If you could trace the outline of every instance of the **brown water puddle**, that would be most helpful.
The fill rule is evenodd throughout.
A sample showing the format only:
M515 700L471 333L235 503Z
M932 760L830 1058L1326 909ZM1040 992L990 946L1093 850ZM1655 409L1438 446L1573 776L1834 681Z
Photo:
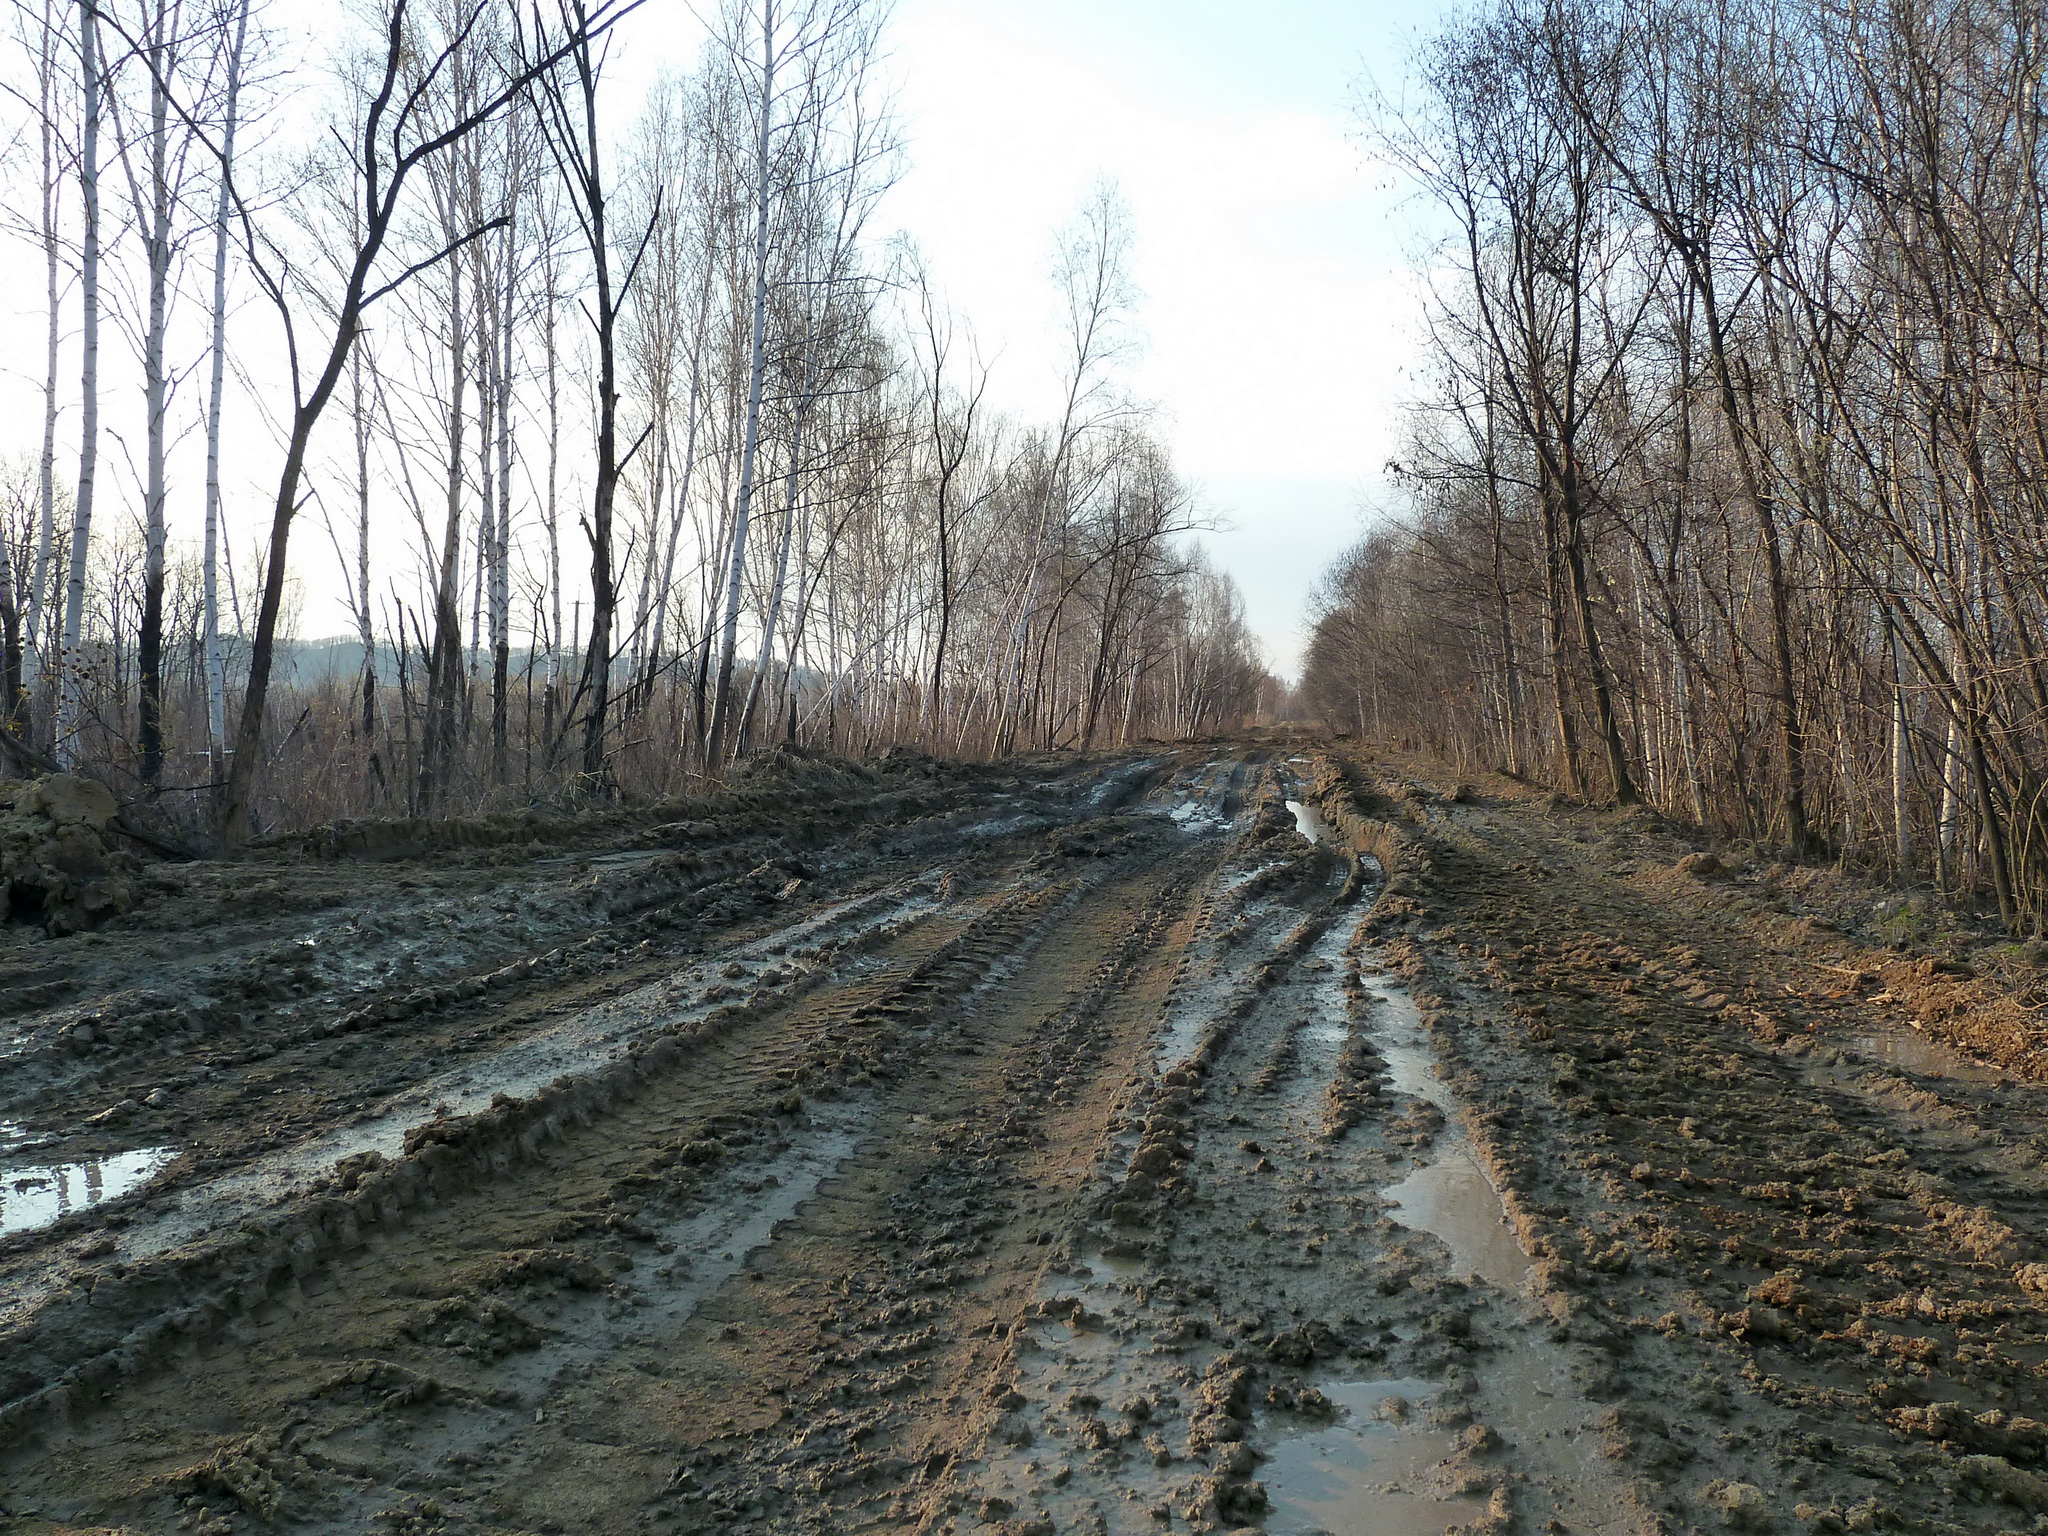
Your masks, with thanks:
M1433 1469L1457 1451L1455 1435L1420 1423L1418 1408L1443 1390L1441 1384L1412 1378L1324 1383L1322 1392L1342 1413L1335 1422L1292 1432L1277 1415L1266 1424L1265 1461L1261 1471L1271 1503L1264 1524L1271 1536L1323 1536L1327 1533L1369 1533L1373 1536L1440 1536L1447 1526L1474 1519L1485 1512L1485 1501L1468 1496L1444 1496L1433 1489Z
M1458 1138L1434 1160L1380 1193L1392 1204L1391 1217L1403 1225L1436 1236L1449 1251L1452 1276L1480 1278L1514 1294L1527 1288L1530 1261L1507 1222L1501 1198L1470 1146Z
M1310 842L1319 845L1329 843L1332 838L1331 829L1316 807L1303 801L1289 799L1284 802L1285 807L1294 817L1297 831Z
M1862 1056L1918 1075L1979 1084L1997 1084L2007 1081L2008 1074L1998 1067L1973 1060L1914 1028L1878 1023L1861 1028L1850 1040L1850 1048Z
M1367 975L1362 980L1374 999L1369 1015L1372 1041L1387 1064L1393 1091L1432 1103L1446 1118L1433 1159L1379 1193L1392 1204L1391 1216L1402 1225L1437 1237L1450 1252L1450 1274L1459 1278L1477 1276L1516 1296L1528 1290L1530 1261L1511 1228L1501 1196L1479 1160L1459 1120L1462 1104L1439 1076L1413 1000L1405 990L1384 976Z

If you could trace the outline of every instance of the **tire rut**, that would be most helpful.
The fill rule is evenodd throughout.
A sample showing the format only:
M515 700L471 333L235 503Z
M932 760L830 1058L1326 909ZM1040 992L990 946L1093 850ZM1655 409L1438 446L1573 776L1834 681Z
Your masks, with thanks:
M345 1167L321 1220L258 1234L251 1277L220 1290L224 1260L186 1255L146 1277L111 1275L89 1296L126 1336L114 1357L96 1356L13 1407L12 1424L90 1451L98 1486L167 1487L182 1509L288 1514L304 1529L342 1529L373 1512L345 1486L365 1476L361 1453L329 1454L310 1427L339 1402L366 1424L387 1412L425 1405L499 1417L524 1411L526 1391L466 1381L467 1370L402 1365L423 1339L447 1338L462 1362L543 1351L549 1339L604 1336L573 1317L586 1291L606 1310L636 1306L626 1277L635 1250L673 1251L706 1205L784 1183L772 1166L805 1158L804 1143L872 1135L851 1101L887 1093L933 1046L933 1030L978 991L1009 1003L1036 997L1094 944L1044 940L1091 924L1074 916L1103 906L1099 891L1155 880L1159 856L1125 850L1075 877L1032 877L948 902L858 959L856 973L788 1003L744 1008L698 1040L660 1040L608 1071L523 1104L419 1127L399 1164L369 1156ZM212 1300L151 1322L149 1296L211 1283ZM180 1412L197 1390L224 1406L213 1416ZM47 1379L57 1330L46 1329L37 1368ZM748 1163L769 1163L765 1185L748 1178ZM970 1022L987 1014L986 1000L961 1015ZM223 1418L243 1429L222 1445ZM143 1435L109 1428L153 1424ZM402 1476L386 1492L410 1495Z
M1510 1379L1553 1323L1526 1294L1459 1272L1444 1242L1402 1224L1387 1191L1463 1135L1390 1054L1386 1021L1434 853L1376 834L1338 803L1330 776L1257 742L1100 759L1059 779L1070 813L1056 824L962 840L958 828L1026 828L1049 798L1029 784L904 835L918 856L828 889L778 886L691 952L593 950L591 971L450 1000L420 1031L501 1029L448 1113L390 1122L399 1139L351 1155L313 1187L183 1250L97 1263L29 1312L0 1352L0 1507L37 1536L90 1524L222 1536L440 1536L900 1532L1041 1536L1255 1528L1286 1536L1363 1516L1317 1503L1314 1456L1339 1445L1353 1494L1398 1482L1394 1508L1502 1536L1518 1521L1649 1532L1651 1523L1617 1504L1584 1427L1588 1350L1548 1359L1564 1440L1500 1410ZM485 1102L491 1072L560 1059L574 1068ZM1307 842L1282 800L1307 794L1342 836ZM378 1020L357 1042L366 1056L406 1037L401 1020Z

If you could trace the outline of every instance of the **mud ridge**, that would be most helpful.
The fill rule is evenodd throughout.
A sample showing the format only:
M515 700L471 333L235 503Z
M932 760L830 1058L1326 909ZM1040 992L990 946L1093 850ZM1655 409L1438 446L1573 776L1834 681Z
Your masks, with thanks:
M1606 1402L1609 1456L1630 1474L1641 1506L1675 1528L1757 1530L1785 1520L1821 1530L2011 1530L2023 1511L2048 1508L2048 1435L2027 1412L2048 1347L2034 1274L2048 1198L2038 1140L2043 1113L2020 1093L1929 1058L1927 1077L1870 1062L1850 1041L1884 1037L1858 1005L1856 986L1815 989L1812 951L1832 935L1784 927L1651 820L1546 803L1506 785L1448 806L1429 801L1406 771L1353 764L1353 776L1379 775L1381 801L1424 805L1431 867L1384 930L1458 1090L1480 1106L1469 1128L1535 1262L1535 1280L1559 1331L1591 1353L1587 1393Z
M0 1405L0 1437L12 1437L93 1404L121 1379L145 1372L181 1343L193 1342L264 1301L279 1286L360 1245L366 1230L402 1226L413 1209L451 1199L538 1155L549 1141L590 1124L657 1077L687 1068L694 1055L743 1022L785 1005L779 999L721 1005L700 1021L669 1026L630 1046L622 1060L582 1079L563 1079L527 1099L501 1097L484 1113L435 1121L406 1134L405 1156L389 1161L371 1153L341 1171L334 1192L246 1223L234 1236L192 1252L81 1274L31 1321L0 1334L0 1359L7 1361ZM887 1056L901 1029L975 982L1063 892L1051 885L1000 901L875 998L841 1013L826 1037L799 1064L783 1070L788 1113L798 1092L827 1090L887 1072ZM678 1158L702 1162L701 1150L684 1148Z

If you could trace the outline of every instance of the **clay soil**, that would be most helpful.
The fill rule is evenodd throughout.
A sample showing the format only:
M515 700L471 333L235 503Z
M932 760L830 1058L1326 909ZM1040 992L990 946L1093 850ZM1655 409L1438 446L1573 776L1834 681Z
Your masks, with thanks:
M2048 1133L2039 956L1839 870L1793 869L1660 823L1304 736L970 767L900 757L868 768L779 754L703 801L595 816L325 829L236 865L148 865L137 909L83 936L0 929L0 1523L24 1533L1078 1532L2048 1532Z

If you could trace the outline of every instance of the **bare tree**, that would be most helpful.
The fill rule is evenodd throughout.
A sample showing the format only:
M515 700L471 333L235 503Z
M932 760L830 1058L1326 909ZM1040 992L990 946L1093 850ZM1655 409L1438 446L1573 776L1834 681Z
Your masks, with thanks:
M637 7L639 0L609 0L577 13L575 22L563 32L531 40L526 55L478 90L470 108L439 127L428 127L423 115L427 89L443 79L482 17L481 7L466 0L437 44L413 21L407 0L394 0L385 23L382 61L369 86L360 139L350 147L362 212L361 226L321 365L309 375L297 337L296 311L286 277L272 272L253 247L250 256L283 321L291 363L293 417L271 521L265 576L233 760L222 807L219 835L231 847L246 837L249 796L264 733L264 716L286 579L289 540L313 433L347 364L366 310L415 275L488 233L488 227L464 231L446 245L379 281L381 259L410 176L424 164L470 137L520 96L531 84ZM428 60L413 89L399 92L404 69L421 57Z
M225 739L226 673L220 633L218 580L222 526L221 437L227 355L228 263L235 213L233 195L236 140L241 121L243 68L251 0L240 0L234 7L234 35L228 51L213 230L209 390L206 417L206 469L202 612L202 640L206 710L206 736L211 778L219 778Z
M73 762L84 687L84 660L80 647L86 598L86 575L96 487L99 426L99 359L101 218L98 163L102 91L102 62L93 0L79 0L77 16L82 112L79 175L83 226L81 238L81 447L70 544L59 660L59 701L55 734L56 756L60 765Z
M603 171L598 114L599 60L582 0L562 0L563 27L579 39L566 53L573 90L555 73L540 76L544 133L566 186L594 274L594 307L590 312L598 359L592 510L586 529L591 550L591 622L577 694L583 709L582 773L594 783L604 774L614 657L614 622L618 596L614 541L614 519L620 473L641 444L620 450L617 348L619 321L654 229L652 217L620 270L616 270L609 215L610 194Z

